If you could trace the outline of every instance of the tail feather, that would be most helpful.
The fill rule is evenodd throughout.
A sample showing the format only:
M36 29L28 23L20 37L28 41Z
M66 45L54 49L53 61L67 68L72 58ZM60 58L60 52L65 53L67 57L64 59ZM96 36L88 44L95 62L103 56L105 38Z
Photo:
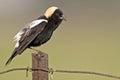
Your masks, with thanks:
M8 65L13 59L17 54L17 53L16 49L12 54L10 58L8 60L5 65Z
M21 48L15 48L12 54L8 60L5 65L7 65L12 61L15 56L19 54L19 55L28 47L21 47L23 48L19 47Z

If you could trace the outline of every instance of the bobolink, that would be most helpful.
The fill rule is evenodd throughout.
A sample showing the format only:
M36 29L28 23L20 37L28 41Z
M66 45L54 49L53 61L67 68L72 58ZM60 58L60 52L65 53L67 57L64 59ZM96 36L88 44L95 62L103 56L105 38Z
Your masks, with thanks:
M42 45L42 44L47 42L51 37L53 33L54 30L59 26L61 22L65 19L63 13L58 7L53 6L49 8L48 8L44 14L45 15L41 16L37 19L33 21L27 25L15 35L14 40L15 38L16 44L14 50L11 56L6 63L6 65L11 62L14 57L19 54L19 55L25 50L28 48L33 49L30 47L34 47Z

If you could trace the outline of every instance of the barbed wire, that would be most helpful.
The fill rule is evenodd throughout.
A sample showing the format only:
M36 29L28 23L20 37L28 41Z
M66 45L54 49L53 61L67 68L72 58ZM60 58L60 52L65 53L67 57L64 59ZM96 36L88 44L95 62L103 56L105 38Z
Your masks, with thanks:
M108 77L116 79L120 79L120 76L116 76L108 74L96 72L90 71L84 71L70 70L62 70L50 68L51 69L46 69L38 68L40 69L35 68L37 69L26 67L28 68L14 68L10 69L0 72L0 75L3 74L14 71L26 71L26 76L28 76L28 70L29 72L36 71L40 71L38 70L46 72L51 73L53 74L54 72L65 73L74 73L85 74L89 74L101 76Z

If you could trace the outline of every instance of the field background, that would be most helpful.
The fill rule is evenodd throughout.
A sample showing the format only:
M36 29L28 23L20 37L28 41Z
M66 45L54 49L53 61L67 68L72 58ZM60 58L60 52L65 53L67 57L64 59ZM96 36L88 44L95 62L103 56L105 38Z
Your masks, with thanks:
M0 0L0 71L2 71L10 68L21 67L27 67L27 66L31 67L31 53L33 53L34 52L28 49L22 55L15 57L11 64L7 66L3 66L11 54L15 44L13 41L13 38L16 33L28 23L42 15L47 8L53 5L57 6L62 10L63 10L65 15L68 21L64 21L60 26L54 33L50 41L45 44L41 46L36 48L44 52L48 53L49 57L49 67L51 67L55 69L66 69L81 70L90 71L101 72L120 76L120 0ZM54 80L114 80L114 79L97 76L92 75L74 74L67 74L55 73L53 79ZM29 77L27 79L25 76L25 72L19 71L10 73L0 75L0 80L32 80L31 73L29 73Z

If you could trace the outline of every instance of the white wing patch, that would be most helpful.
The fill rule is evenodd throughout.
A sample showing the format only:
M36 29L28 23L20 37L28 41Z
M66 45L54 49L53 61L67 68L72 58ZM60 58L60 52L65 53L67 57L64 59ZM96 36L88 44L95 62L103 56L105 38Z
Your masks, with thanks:
M25 33L22 29L21 31L16 34L14 38L14 41L19 41L21 39L21 35Z
M14 40L15 42L16 40L16 44L15 47L19 47L19 41L24 33L26 32L27 28L24 28L21 30L15 35Z
M29 24L30 28L32 28L36 26L42 22L44 22L42 21L49 22L47 20L43 19L38 19L40 20L36 20Z
M19 42L16 42L15 48L19 47Z
M19 40L21 39L22 35L27 33L28 32L33 28L35 27L42 22L45 22L43 21L48 22L47 20L43 19L38 19L40 20L36 20L32 22L27 25L26 26L26 27L21 30L15 35L14 40L15 42L16 40L16 43L15 48L19 47Z

